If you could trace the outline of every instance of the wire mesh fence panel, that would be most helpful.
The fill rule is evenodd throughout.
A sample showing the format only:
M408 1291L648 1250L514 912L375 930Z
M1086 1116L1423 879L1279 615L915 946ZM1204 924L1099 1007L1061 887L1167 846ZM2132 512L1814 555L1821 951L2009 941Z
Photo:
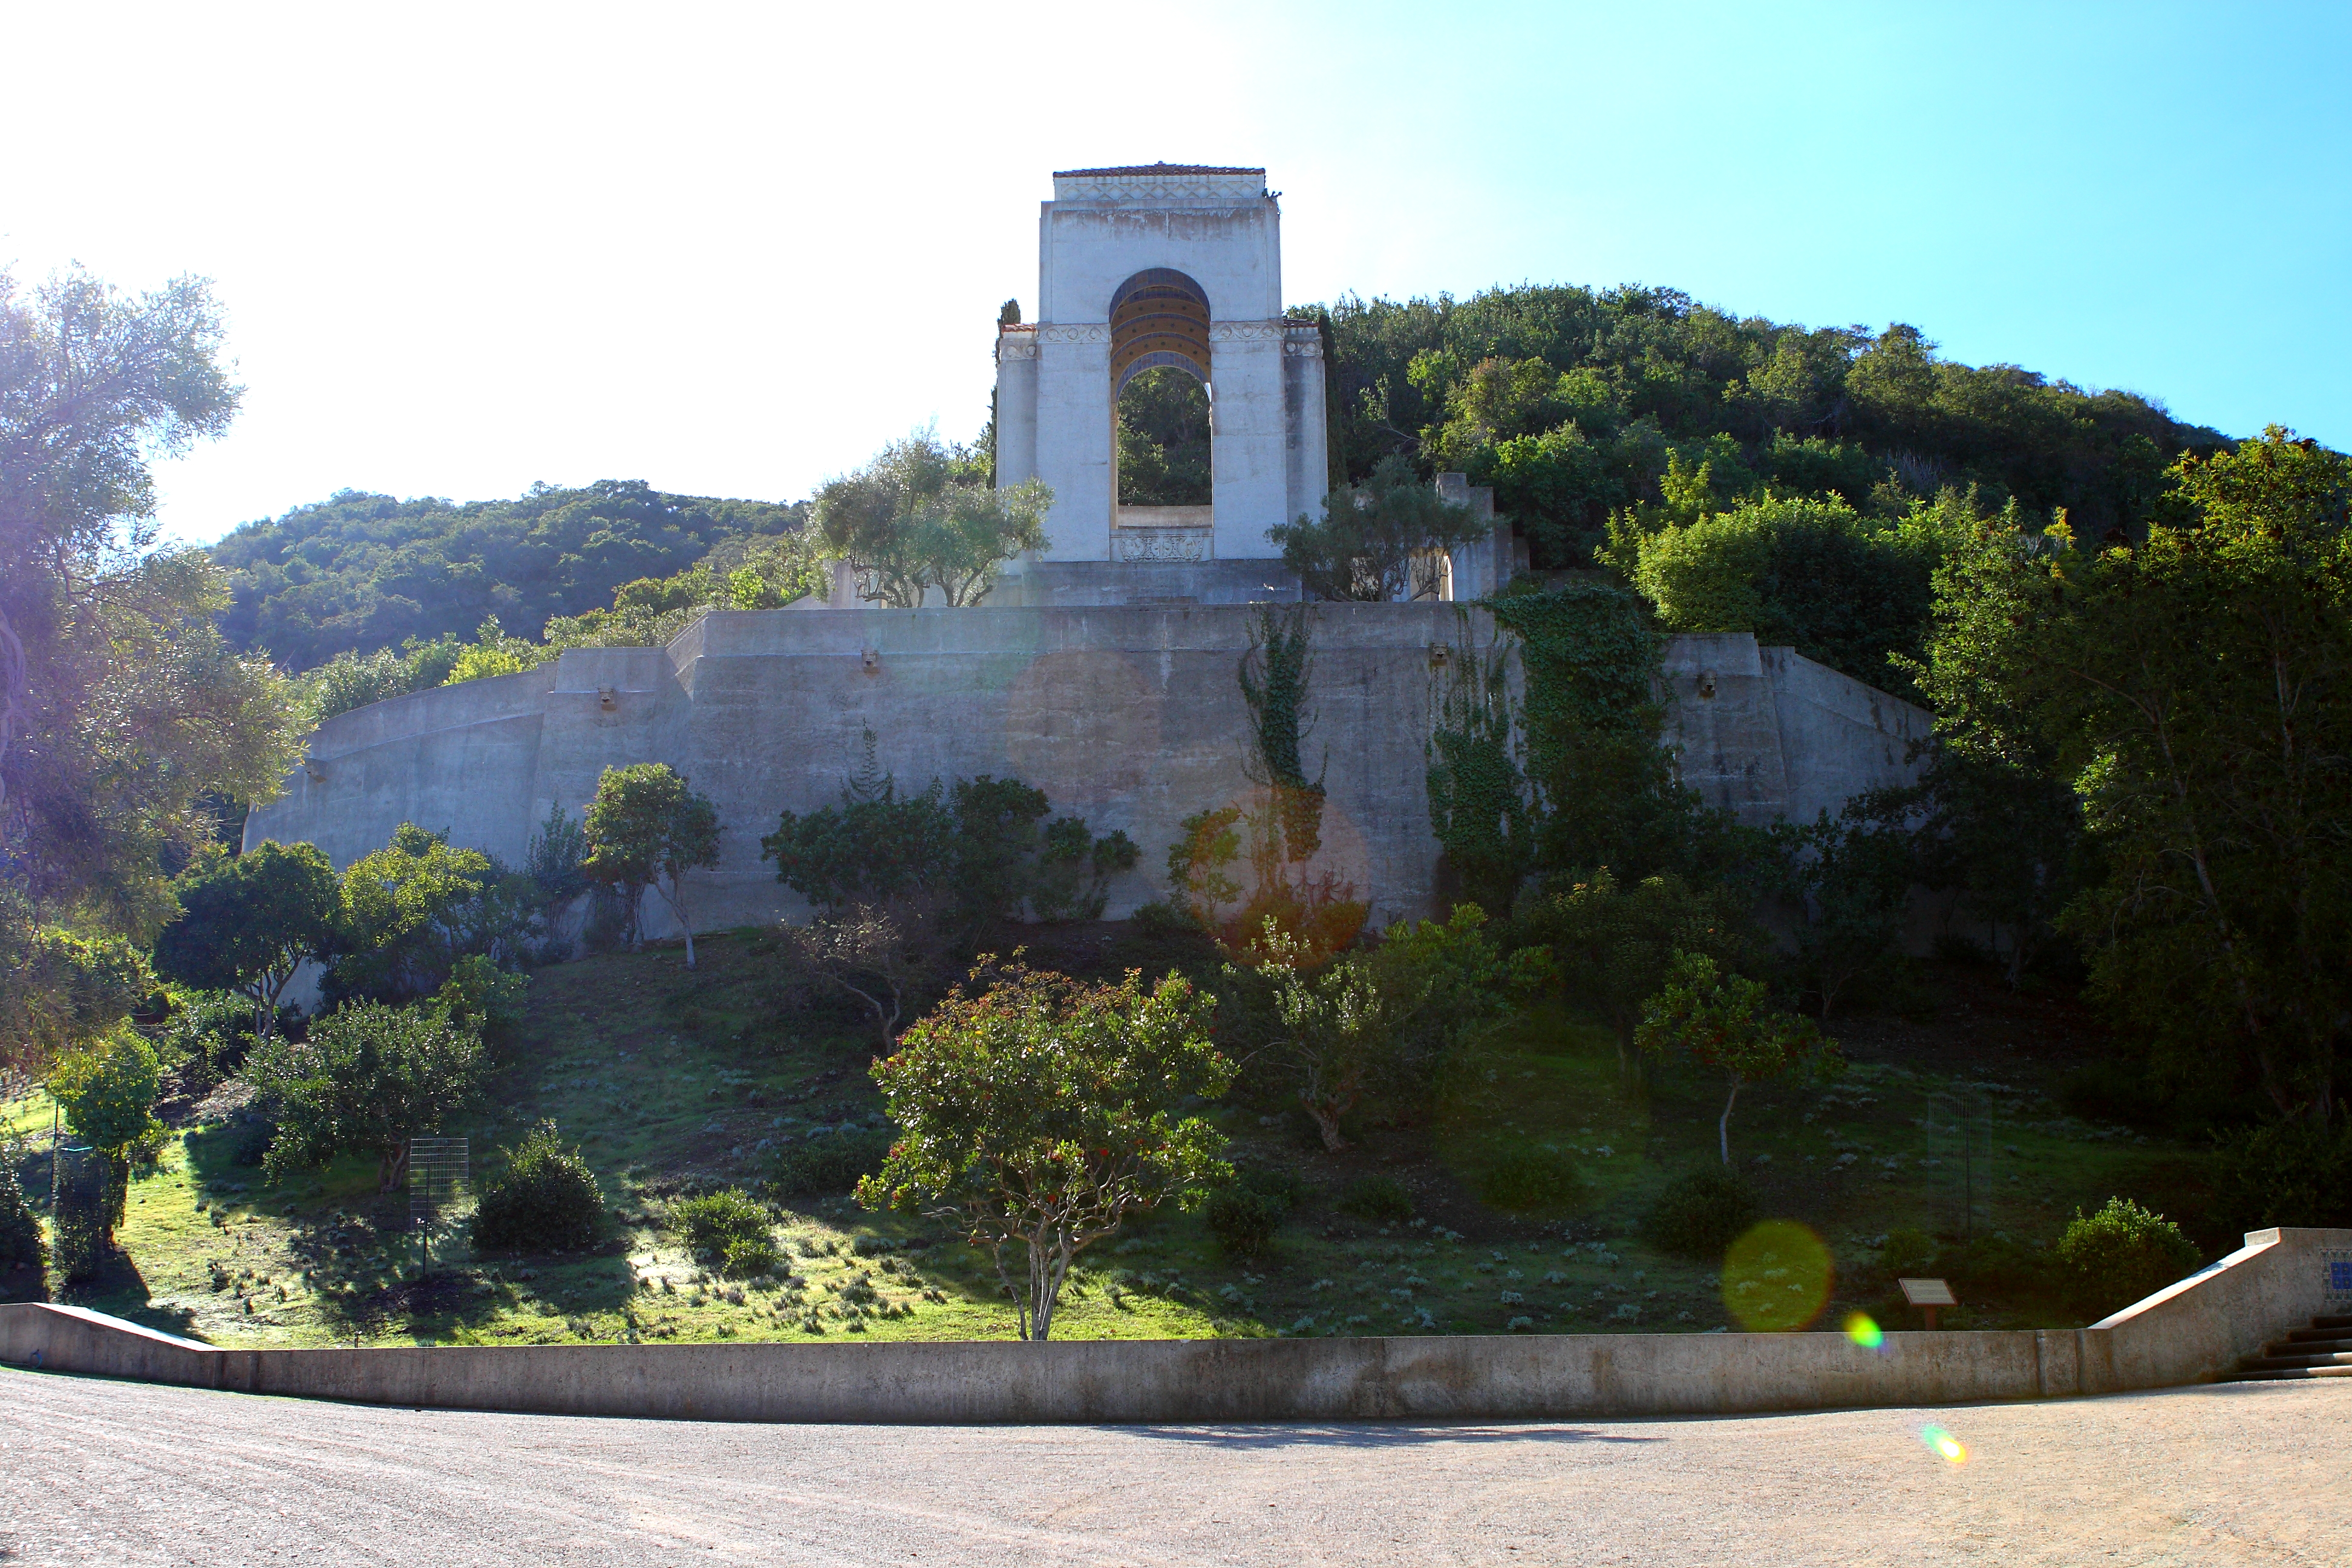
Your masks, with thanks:
M410 1139L407 1170L411 1228L417 1234L421 1273L429 1272L433 1239L454 1229L470 1195L468 1138L433 1137Z
M114 1201L116 1183L112 1162L93 1148L67 1145L53 1151L55 1192L53 1215L54 1258L62 1275L68 1281L79 1282L94 1278L101 1270L118 1211Z

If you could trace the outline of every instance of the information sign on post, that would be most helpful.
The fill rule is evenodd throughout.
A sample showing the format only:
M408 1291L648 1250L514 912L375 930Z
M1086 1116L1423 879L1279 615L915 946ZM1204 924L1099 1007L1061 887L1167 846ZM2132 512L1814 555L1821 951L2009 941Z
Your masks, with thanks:
M1932 1331L1936 1326L1936 1314L1939 1308L1958 1306L1957 1299L1948 1282L1939 1279L1916 1279L1904 1278L1897 1280L1907 1303L1922 1310L1927 1329Z

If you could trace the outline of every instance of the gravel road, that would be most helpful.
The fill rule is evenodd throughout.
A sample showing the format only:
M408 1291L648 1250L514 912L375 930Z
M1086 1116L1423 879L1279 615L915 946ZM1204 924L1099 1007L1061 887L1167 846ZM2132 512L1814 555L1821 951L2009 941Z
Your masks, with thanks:
M1111 1564L1505 1563L1533 1564L2352 1563L2352 1382L2213 1386L2063 1403L1684 1420L1480 1426L976 1428L761 1426L379 1409L0 1371L0 1564ZM1930 1452L1918 1435L1932 1421L1969 1446L1958 1465Z

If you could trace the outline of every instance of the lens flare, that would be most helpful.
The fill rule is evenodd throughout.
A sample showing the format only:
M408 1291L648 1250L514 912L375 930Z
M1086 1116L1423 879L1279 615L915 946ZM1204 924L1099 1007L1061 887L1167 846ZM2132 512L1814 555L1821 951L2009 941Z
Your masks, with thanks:
M1865 1350L1878 1351L1884 1348L1885 1333L1868 1314L1854 1312L1848 1317L1844 1325L1846 1334L1852 1343Z
M1930 1452L1954 1465L1964 1464L1969 1452L1965 1445L1947 1430L1937 1426L1929 1425L1922 1427L1919 1434L1922 1443Z
M1773 1220L1757 1225L1734 1242L1726 1254L1721 1284L1723 1300L1729 1314L1748 1331L1790 1331L1811 1324L1828 1301L1834 1274L1829 1247L1810 1228L1795 1221Z

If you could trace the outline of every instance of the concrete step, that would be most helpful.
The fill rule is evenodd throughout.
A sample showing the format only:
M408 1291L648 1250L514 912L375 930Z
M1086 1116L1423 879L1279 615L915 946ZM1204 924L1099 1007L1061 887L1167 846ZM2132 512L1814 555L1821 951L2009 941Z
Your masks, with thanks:
M2332 1343L2352 1346L2352 1331L2328 1328L2315 1328L2291 1331L2281 1342L2304 1343Z
M2246 1371L2225 1375L2217 1381L2226 1382L2242 1381L2282 1381L2317 1378L2352 1377L2352 1365Z
M2271 1353L2242 1357L2240 1367L2247 1371L2339 1366L2352 1367L2352 1352L2315 1354L2291 1351L2281 1353L2274 1347Z
M2313 1320L2313 1328L2325 1329L2352 1331L2352 1314L2320 1315Z

